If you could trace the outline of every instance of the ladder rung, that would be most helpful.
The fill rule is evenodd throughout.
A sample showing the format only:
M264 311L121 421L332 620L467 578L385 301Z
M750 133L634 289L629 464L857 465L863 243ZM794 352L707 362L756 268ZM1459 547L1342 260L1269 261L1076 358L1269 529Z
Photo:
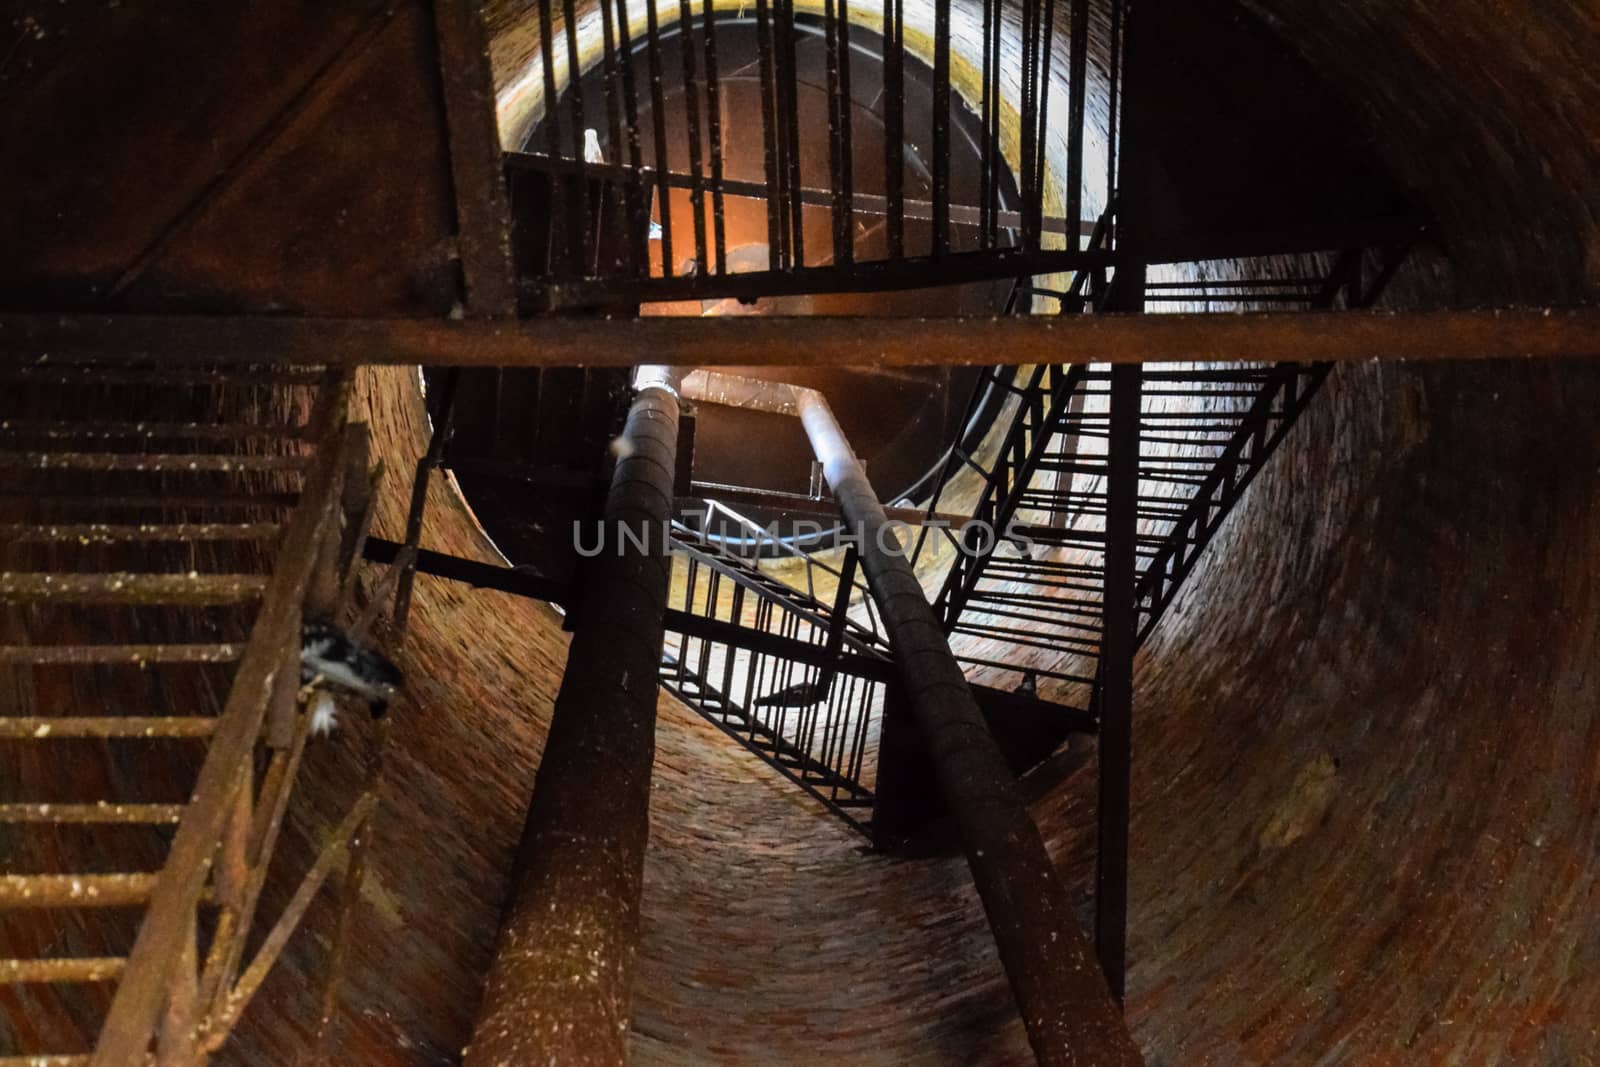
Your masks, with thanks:
M64 804L54 803L0 803L0 823L173 825L180 821L185 806L176 804L119 804L103 801L95 803Z
M10 717L0 718L0 738L56 739L107 738L204 738L214 734L217 719L205 716L136 717Z
M219 369L153 367L126 367L110 368L94 364L67 365L46 364L0 369L0 381L21 384L57 384L90 386L113 385L216 385L228 386L301 384L314 385L322 381L322 373L313 370L228 368Z
M264 594L268 579L265 575L229 574L72 573L0 572L0 603L34 603L38 602L131 605L223 605L257 600Z
M299 455L245 455L225 453L135 453L109 452L34 452L0 451L0 470L134 472L225 472L299 470L309 465L310 458Z
M39 984L74 983L95 983L115 980L122 975L127 961L122 957L85 957L76 958L0 959L0 984L34 983ZM30 1058L24 1058L24 1062L33 1062ZM0 1060L1 1065L8 1060Z
M243 644L176 644L172 645L90 645L0 646L0 664L31 665L125 664L138 665L165 663L219 663L236 661L243 652Z
M0 543L23 544L89 544L267 540L277 537L283 528L279 523L206 523L116 524L93 523L43 524L0 523Z
M200 440L298 440L306 438L307 427L297 425L277 426L243 423L159 422L126 422L108 421L86 422L25 420L0 420L0 433L58 439L186 438Z
M282 493L187 495L156 494L120 495L51 494L47 492L16 494L0 494L0 507L13 502L31 507L77 507L102 512L108 509L170 509L289 508L298 502L298 494Z
M158 875L153 873L126 873L122 874L40 875L0 875L0 908L120 907L141 905L149 901L158 880Z

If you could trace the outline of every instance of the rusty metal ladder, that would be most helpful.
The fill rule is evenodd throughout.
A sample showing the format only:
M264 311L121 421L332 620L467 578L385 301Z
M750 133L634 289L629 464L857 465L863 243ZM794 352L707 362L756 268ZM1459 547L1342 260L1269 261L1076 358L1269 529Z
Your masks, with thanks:
M0 960L0 1067L204 1063L221 1046L329 875L343 863L376 804L371 787L358 796L247 963L246 947L308 736L308 717L298 704L302 614L334 614L347 603L372 501L365 426L346 424L350 377L311 368L174 368L41 364L0 370L0 544L0 764L18 769L0 776L0 930L5 948L31 943L34 955ZM179 801L168 773L185 761L171 746L196 746L187 763L199 768ZM63 1034L99 1035L89 1050L7 1048L59 1041ZM127 706L84 714L71 705L110 690ZM101 945L132 937L126 953L61 952L58 942ZM63 801L16 794L40 787L79 794ZM213 559L256 563L219 572L205 565ZM129 870L139 856L156 859L157 869ZM10 871L21 855L43 870ZM166 788L159 802L140 794L153 786ZM159 411L164 421L140 421L142 411Z

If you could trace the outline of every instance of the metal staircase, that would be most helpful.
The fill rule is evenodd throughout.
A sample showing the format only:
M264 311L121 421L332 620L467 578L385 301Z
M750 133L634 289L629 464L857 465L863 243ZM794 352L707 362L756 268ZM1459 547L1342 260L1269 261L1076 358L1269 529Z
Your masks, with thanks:
M779 542L775 560L744 553L689 526L675 523L672 546L674 576L665 619L667 634L661 673L662 684L685 703L800 786L858 831L879 841L891 840L900 827L881 824L879 762L896 721L901 682L852 549L843 550L839 564ZM974 696L1013 771L1020 774L1048 756L1071 733L1093 733L1095 726L1088 711L985 685L974 685ZM721 528L743 523L747 545L754 546L760 529L726 508L720 508ZM922 794L919 782L911 806L931 804L922 817L936 813L937 799ZM903 779L887 788L906 792ZM908 802L894 796L897 810Z
M660 676L664 687L863 832L869 831L876 773L876 744L887 688L894 678L885 640L871 627L850 617L850 604L866 601L864 581L858 578L852 553L838 569L810 554L797 553L780 562L803 569L810 592L764 571L757 560L737 554L681 522L673 525L674 582L669 596L668 637ZM833 594L828 604L814 594L820 585Z
M960 468L974 471L983 480L972 527L941 532L956 550L935 607L948 633L1002 654L958 653L973 668L1058 679L1069 687L1094 687L1102 632L1110 456L1110 371L1103 364L1033 367L1024 380L1008 382L997 373L978 385L973 404L986 388L1011 393L1013 410L991 458L953 447L926 510L930 517L942 509L941 498ZM1143 371L1137 448L1136 631L1140 642L1148 636L1220 526L1323 384L1329 365L1286 363L1147 368ZM1318 308L1370 306L1399 267L1404 247L1330 255L1328 270L1319 276L1260 285L1212 280L1160 283L1157 292L1248 309L1263 299L1290 298ZM1376 274L1364 282L1361 267L1369 258L1377 264ZM919 540L919 553L929 545L927 532Z
M0 922L8 945L33 945L33 955L0 961L0 996L11 1002L0 1065L201 1064L220 1048L328 876L343 862L377 801L370 787L359 792L279 915L258 923L258 907L308 739L308 716L298 705L301 618L334 615L346 604L369 503L365 427L346 424L349 379L314 368L198 370L40 363L0 370L0 466L7 480L0 504L0 747L9 770L0 788ZM47 1002L32 995L41 984L74 989ZM90 1046L63 1047L83 1033L100 1035ZM142 410L162 411L162 421L138 421Z
M1111 371L1100 364L1035 366L1016 378L1000 368L986 373L973 391L972 407L999 393L1009 398L1009 414L986 446L953 448L932 489L916 550L919 557L941 535L954 549L935 607L965 669L991 707L1002 694L1024 702L1033 728L1054 716L1053 724L1008 747L1020 772L1048 756L1070 732L1096 730L1112 464ZM743 527L743 548L679 523L674 530L675 579L669 605L662 685L863 832L871 833L882 736L897 684L889 646L871 614L872 601L848 550L836 564L773 539L729 508L707 501L723 534ZM1147 637L1224 521L1326 379L1329 366L1286 362L1272 365L1168 366L1143 371L1137 437L1133 618L1137 642ZM1404 249L1330 255L1322 275L1263 286L1208 280L1157 284L1156 292L1249 306L1281 296L1319 307L1369 305L1393 275ZM969 523L953 528L931 520L950 511L942 497L962 467L976 473L982 484ZM1110 292L1103 281L1081 273L1060 299L1094 306ZM1056 703L1032 699L1039 679L1054 679ZM1016 717L989 715L994 732L1019 732ZM764 543L777 557L764 561L744 549ZM1361 265L1370 258L1378 264L1376 276L1363 285Z

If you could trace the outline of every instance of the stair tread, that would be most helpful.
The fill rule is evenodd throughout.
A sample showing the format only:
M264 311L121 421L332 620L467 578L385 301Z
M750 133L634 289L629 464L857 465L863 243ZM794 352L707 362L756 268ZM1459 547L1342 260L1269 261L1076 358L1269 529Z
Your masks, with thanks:
M122 957L51 957L53 958L0 959L0 984L38 983L45 984L80 982L100 982L113 980L121 976L126 966L126 959ZM24 1057L22 1062L33 1062L32 1058ZM5 1064L8 1059L0 1059L0 1064Z
M0 470L62 470L116 472L202 472L289 471L301 470L310 464L312 458L302 455L256 455L210 452L170 452L152 453L76 451L44 451L0 450Z
M280 523L137 523L131 524L79 523L43 524L0 523L0 543L67 543L94 544L128 542L173 542L251 540L272 539L280 534L282 527Z
M251 423L199 422L89 421L82 422L15 419L0 419L0 434L31 435L54 439L102 439L182 437L209 440L248 440L252 439L299 440L307 438L308 430L304 425L272 425Z
M0 717L0 738L63 739L129 737L208 737L215 732L217 719L209 716L150 716L96 717L83 716L33 717Z
M92 363L75 365L48 363L29 366L0 368L0 382L20 384L54 384L88 386L117 385L255 385L318 384L324 375L319 370L276 368L269 369L241 368L216 369L124 366L113 367Z
M213 605L258 600L266 590L268 579L265 575L233 574L104 572L0 572L0 602L64 602L106 604L176 604Z
M182 816L184 805L139 803L126 804L101 801L93 803L54 803L48 802L0 803L0 823L20 823L135 824L146 825L177 824Z
M166 508L199 509L239 508L285 508L294 506L300 497L294 493L213 494L204 495L159 493L112 495L92 495L81 493L52 494L47 491L29 493L0 493L0 505L12 502L24 503L33 507L74 507L93 508L97 513L110 509L135 508L161 509Z
M149 900L159 879L156 873L138 872L110 874L40 874L28 875L0 874L0 908L103 907L120 907L144 904Z
M0 646L0 664L51 665L96 664L196 663L220 663L236 661L242 654L244 645L228 643L155 645L147 644Z

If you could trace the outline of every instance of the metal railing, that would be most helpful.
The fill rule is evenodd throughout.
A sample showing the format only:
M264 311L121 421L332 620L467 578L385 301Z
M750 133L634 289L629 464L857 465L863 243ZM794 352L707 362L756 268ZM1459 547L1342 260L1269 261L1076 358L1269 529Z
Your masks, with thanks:
M1109 370L1100 364L1033 368L1026 381L1008 386L1017 397L993 459L983 463L972 451L953 450L927 507L931 516L958 469L971 468L983 481L974 516L983 539L963 542L959 531L943 529L943 537L956 548L936 606L948 633L966 638L959 655L968 667L1057 679L1070 685L1095 686L1102 633L1110 427ZM1328 376L1329 364L1280 363L1151 368L1143 370L1138 448L1137 527L1134 544L1138 640L1147 638L1218 529ZM1369 252L1357 250L1331 256L1316 275L1244 287L1212 297L1242 302L1241 311L1269 294L1290 295L1315 307L1367 307L1377 299L1405 257L1405 247L1378 249L1374 274L1362 277ZM1199 299L1213 283L1198 280L1157 288L1158 293ZM919 556L928 543L925 530L917 546Z
M844 631L862 644L886 652L888 648L864 574L858 569L856 549L813 550L800 546L797 538L785 537L772 527L763 527L735 509L719 501L706 498L696 524L674 522L674 543L693 547L706 554L742 567L752 580L762 583L780 597L794 593L803 594L802 609L825 605L823 610L840 620ZM825 557L838 554L838 564Z
M830 808L854 828L868 834L876 776L876 743L892 668L878 637L849 618L838 597L831 606L761 571L754 562L723 550L681 524L675 524L672 548L674 574L667 614L668 635L660 679L668 690ZM834 574L838 591L859 589L848 565Z
M791 0L756 0L748 11L716 10L712 3L601 0L598 21L579 17L571 0L539 0L536 72L544 106L522 152L507 155L525 274L543 306L876 290L1045 274L1109 263L1108 249L1087 249L1084 208L1090 7L1086 0L1066 0L1067 113L1051 111L1057 0L1025 0L1020 9L994 0L963 8L936 0L932 27L912 27L915 42L931 36L925 56L909 44L902 0L865 4L828 0L819 14L798 12ZM1061 215L1046 217L1047 141L1066 128ZM1111 39L1110 99L1115 142L1123 2L1113 0L1107 25L1092 28ZM958 36L981 43L974 84L952 85L951 41ZM764 254L748 262L729 247L730 218L764 235ZM600 63L583 73L579 56L595 32L600 36ZM810 128L826 123L826 153L803 153ZM863 244L857 220L882 220L882 235ZM1116 153L1106 152L1106 189L1115 188ZM1001 130L1014 105L1014 134Z
M266 877L308 737L310 716L298 707L302 618L310 614L331 616L347 598L370 506L365 428L344 422L350 382L347 373L325 383L312 424L316 453L288 525L223 710L216 720L192 798L182 811L167 860L155 877L147 908L90 1063L98 1067L119 1067L144 1062L153 1045L156 1064L202 1064L220 1048L300 923L324 882L344 862L378 800L371 781L328 839L248 961L245 957ZM202 925L199 912L202 901L215 908L215 921ZM265 750L265 771L256 778L256 754ZM211 928L208 943L201 942L202 926Z

